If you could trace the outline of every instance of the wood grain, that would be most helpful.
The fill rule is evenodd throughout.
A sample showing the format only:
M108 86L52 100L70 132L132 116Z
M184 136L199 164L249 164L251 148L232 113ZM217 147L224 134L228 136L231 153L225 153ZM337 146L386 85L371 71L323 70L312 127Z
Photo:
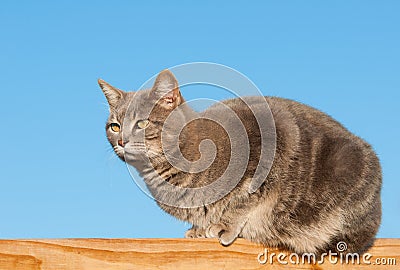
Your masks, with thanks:
M361 264L332 264L326 260L324 264L291 264L286 256L287 265L280 264L275 260L271 263L260 264L257 258L260 253L264 252L265 248L242 239L238 239L234 244L228 247L223 247L214 239L53 239L44 240L0 240L0 269L88 269L92 270L103 269L171 269L175 270L182 269L396 269L400 269L400 239L377 239L374 246L367 252L373 255L370 259L371 265ZM394 258L396 265L376 265L376 258ZM280 254L278 250L268 249L269 255L273 252Z

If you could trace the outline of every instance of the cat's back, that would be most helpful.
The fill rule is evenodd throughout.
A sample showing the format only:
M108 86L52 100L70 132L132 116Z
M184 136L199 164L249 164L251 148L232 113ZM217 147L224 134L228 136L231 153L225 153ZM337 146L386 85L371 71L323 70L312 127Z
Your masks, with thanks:
M353 134L340 123L327 114L315 108L293 100L277 97L246 97L246 102L245 102L240 98L229 99L215 104L205 111L203 115L216 114L222 112L223 108L227 106L235 112L242 119L244 118L250 120L255 121L253 110L261 110L266 113L269 113L265 106L265 101L267 102L274 121L277 126L291 126L292 134L303 131L312 135L324 134L326 136L334 138L341 138L356 141L366 146L369 146L366 142ZM251 110L246 104L251 105ZM230 117L229 115L225 115L226 117Z
M299 102L283 98L275 97L259 97L250 97L230 99L215 104L201 114L205 117L216 115L220 118L228 119L225 123L229 123L230 118L239 117L249 136L250 143L256 147L260 143L259 139L260 135L257 120L254 114L261 113L262 116L257 119L262 119L267 122L270 128L275 128L277 144L278 149L281 149L282 154L287 156L301 152L305 159L309 158L313 155L312 151L316 150L324 152L330 152L334 151L353 152L354 158L348 156L349 160L343 160L343 162L358 163L360 156L367 157L366 162L375 164L376 170L380 171L378 158L370 145L365 141L352 133L337 121L327 114L317 109ZM227 113L226 107L227 107L235 113ZM221 137L218 133L217 137Z
M299 102L283 98L275 97L246 97L244 102L242 98L229 99L213 105L203 113L204 116L211 115L221 115L225 118L234 117L238 116L242 122L249 136L250 142L255 146L260 145L259 136L259 126L253 114L262 112L262 120L273 123L270 128L275 128L277 144L277 149L286 157L297 154L299 159L311 159L315 151L323 153L339 151L353 153L341 161L358 165L360 157L366 157L366 162L375 164L376 170L380 171L378 158L370 145L365 141L352 133L337 121L327 114L317 109ZM224 113L224 107L228 107L235 112L235 116L231 114ZM269 104L266 109L266 102Z
M283 98L275 97L265 97L273 114L277 119L290 117L294 121L296 125L305 128L309 131L325 131L330 134L334 136L346 136L351 134L344 126L334 119L325 113L317 109L299 102L292 100Z
M299 102L287 99L276 97L265 97L268 103L272 113L277 128L281 127L281 131L285 131L292 134L291 136L299 136L307 140L321 139L323 138L335 142L352 145L367 154L375 155L371 145L361 138L355 135L340 123L327 114L317 109ZM285 136L290 136L289 133ZM287 128L282 128L283 126Z

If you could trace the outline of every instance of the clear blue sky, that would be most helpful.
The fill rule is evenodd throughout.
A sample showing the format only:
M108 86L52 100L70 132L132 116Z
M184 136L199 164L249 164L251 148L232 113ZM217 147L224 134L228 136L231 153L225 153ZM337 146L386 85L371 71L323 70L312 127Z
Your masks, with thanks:
M135 89L160 70L183 63L195 61L217 62L232 67L245 74L267 95L281 96L303 102L327 112L374 146L382 162L384 179L383 198L383 222L378 237L400 237L400 173L399 164L400 142L399 107L400 93L400 1L341 1L219 1L201 1L197 4L169 1L86 1L70 1L63 3L56 1L2 1L0 9L0 73L1 99L0 114L2 118L0 137L0 238L63 237L182 237L188 225L176 220L163 212L133 182L124 164L114 157L106 140L104 126L108 114L103 95L95 81L100 77L123 89Z

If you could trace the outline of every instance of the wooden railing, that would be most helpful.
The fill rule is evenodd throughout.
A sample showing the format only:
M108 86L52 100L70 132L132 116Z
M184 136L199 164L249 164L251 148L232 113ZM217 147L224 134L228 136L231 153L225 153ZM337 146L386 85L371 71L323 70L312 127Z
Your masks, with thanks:
M295 255L281 255L279 263L278 258L280 251L265 248L239 238L235 243L228 247L223 247L214 239L53 239L44 240L0 240L0 269L87 269L91 270L104 269L205 269L332 269L391 269L396 270L400 269L400 239L378 239L368 253L366 257L360 256L360 265L355 259L354 264L349 256L347 264L344 258L341 264L338 256L334 257L339 261L330 263L328 256L323 264L308 263L306 258L303 264L301 256L297 265ZM271 263L271 254L275 254Z

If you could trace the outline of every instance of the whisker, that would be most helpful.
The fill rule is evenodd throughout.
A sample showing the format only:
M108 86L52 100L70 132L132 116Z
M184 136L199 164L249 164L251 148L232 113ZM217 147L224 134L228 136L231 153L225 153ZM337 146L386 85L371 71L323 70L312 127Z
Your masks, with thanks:
M114 160L118 157L114 154L110 154L108 160L111 161L109 160Z

